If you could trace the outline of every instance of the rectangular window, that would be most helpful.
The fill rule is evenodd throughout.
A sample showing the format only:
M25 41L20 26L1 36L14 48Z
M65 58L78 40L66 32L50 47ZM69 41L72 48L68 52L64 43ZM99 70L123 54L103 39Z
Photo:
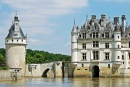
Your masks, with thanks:
M105 38L109 38L109 32L105 32Z
M122 60L124 60L124 55L122 55Z
M109 43L105 43L105 48L109 48Z
M99 51L93 51L93 58L94 60L98 60L99 59L98 52Z
M86 33L82 33L83 37L83 39L86 39Z
M98 38L98 32L93 32L93 38Z
M109 53L105 53L105 59L108 60L109 60Z
M108 64L108 68L110 68L110 64Z
M86 44L82 44L82 48L85 49L86 49Z
M93 47L99 47L99 42L97 41L93 41Z
M82 59L85 60L86 60L86 53L82 53Z
M118 59L120 59L120 56L118 56Z

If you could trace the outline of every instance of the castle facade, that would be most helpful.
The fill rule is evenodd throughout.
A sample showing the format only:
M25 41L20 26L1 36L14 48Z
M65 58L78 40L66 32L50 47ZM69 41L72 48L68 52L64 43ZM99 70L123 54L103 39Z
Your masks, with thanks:
M106 76L130 76L130 27L128 26L126 26L126 19L125 15L122 15L121 19L121 23L120 24L119 17L114 17L114 19L113 21L108 18L103 14L102 13L101 18L97 19L96 16L97 15L92 15L91 19L89 19L87 18L84 24L80 28L74 23L71 34L71 54L72 58L71 59L71 63L69 66L69 75L70 77L81 76L93 77Z

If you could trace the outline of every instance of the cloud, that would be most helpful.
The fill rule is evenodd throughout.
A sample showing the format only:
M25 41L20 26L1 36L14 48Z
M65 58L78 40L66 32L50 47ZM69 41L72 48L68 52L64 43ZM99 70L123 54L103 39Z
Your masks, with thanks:
M46 45L50 44L50 42L49 42L38 39L31 38L29 39L28 40L28 44L36 46L43 45L41 46Z
M26 32L30 32L28 33L34 36L37 35L43 35L41 34L47 35L51 35L55 32L53 30L48 28L42 27L25 27L24 31Z
M10 0L1 0L0 3L4 5L7 5L15 11L17 11L17 13L21 22L20 23L21 26L28 30L29 28L33 34L33 31L31 30L34 30L34 32L42 34L53 33L51 32L53 31L49 30L48 26L54 26L56 25L57 27L57 23L51 21L51 17L52 19L54 18L60 16L58 15L63 15L67 14L74 13L77 8L81 8L87 6L88 4L88 0L12 0L14 1ZM7 12L9 17L10 14L10 17L6 18L6 20L3 20L3 24L6 25L10 23L9 19L12 19L13 16L14 18L15 12L13 13L9 13ZM37 29L41 30L41 32L37 31L36 30L36 29L39 30Z
M2 3L7 4L11 7L17 10L24 11L26 12L23 14L30 14L29 17L41 17L43 16L48 17L48 15L49 13L49 17L51 15L58 15L71 13L73 10L71 9L79 8L83 7L87 5L87 0L19 0L21 1L17 0L12 0L14 1L6 0L2 0ZM38 16L36 15L39 14ZM31 14L32 13L34 14Z
M47 49L51 48L48 46L48 44L58 48L57 50L59 53L59 51L64 45L63 38L61 34L63 33L62 27L61 25L61 29L58 29L57 25L58 26L63 23L57 23L60 21L55 21L63 15L70 14L72 14L80 10L76 10L88 6L88 0L0 0L0 7L3 15L0 18L2 22L0 22L2 26L6 26L6 28L0 28L1 33L2 32L7 32L8 34L8 29L10 28L12 20L16 13L15 12L16 10L20 21L20 25L25 35L27 32L28 36L28 46L33 49L36 48L38 48L39 44L41 47L40 47L42 50L42 46L47 47ZM3 36L6 37L7 33ZM62 51L64 52L64 48ZM55 30L56 28L57 30L57 31ZM58 32L58 34L55 33ZM60 44L58 43L59 41L60 43ZM3 42L4 44L4 39Z

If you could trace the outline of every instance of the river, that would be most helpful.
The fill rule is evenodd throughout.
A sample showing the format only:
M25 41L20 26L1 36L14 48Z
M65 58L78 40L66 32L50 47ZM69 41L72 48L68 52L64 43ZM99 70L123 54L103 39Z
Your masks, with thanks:
M0 87L130 87L130 78L116 78L112 77L114 78L25 78L21 80L13 81L0 81Z

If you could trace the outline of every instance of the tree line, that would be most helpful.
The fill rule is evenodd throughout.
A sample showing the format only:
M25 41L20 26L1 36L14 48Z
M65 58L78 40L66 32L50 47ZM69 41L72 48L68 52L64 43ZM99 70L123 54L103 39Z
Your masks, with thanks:
M69 61L71 57L69 55L57 54L47 52L43 51L29 49L25 50L27 51L26 54L26 63L30 64L31 63L37 63L37 64L50 62L55 61ZM5 55L5 49L4 48L0 48L0 64L5 64L6 63L5 60L6 62Z

